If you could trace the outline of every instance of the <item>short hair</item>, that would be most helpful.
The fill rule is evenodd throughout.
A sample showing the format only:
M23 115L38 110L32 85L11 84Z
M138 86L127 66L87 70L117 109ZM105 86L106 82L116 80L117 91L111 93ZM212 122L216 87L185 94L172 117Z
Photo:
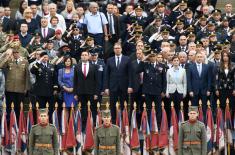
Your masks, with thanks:
M89 8L94 7L92 6L96 6L99 7L98 3L94 2L90 2L89 4Z
M171 60L173 61L175 59L179 59L177 55L174 55Z
M49 6L49 10L51 7L55 7L57 10L57 5L54 3L50 3Z
M121 43L120 42L116 42L114 45L114 46L118 46L122 47Z
M185 52L180 52L179 51L178 56L183 55L187 57L187 53Z
M53 19L57 19L58 22L59 20L60 19L56 16L52 16L50 20L50 24L51 23Z

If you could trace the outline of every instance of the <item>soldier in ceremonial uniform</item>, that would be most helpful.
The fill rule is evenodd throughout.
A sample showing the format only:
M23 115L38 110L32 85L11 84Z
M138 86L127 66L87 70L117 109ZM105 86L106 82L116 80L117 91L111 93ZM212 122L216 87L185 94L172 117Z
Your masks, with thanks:
M111 123L111 114L110 110L104 110L102 113L102 117L103 123L104 124L97 128L96 127L95 134L95 155L120 155L120 132L119 127L116 126Z
M47 109L40 109L40 117L39 115L40 122L39 124L32 126L32 127L29 138L29 155L57 155L59 150L57 130L54 125L48 123L48 118Z
M178 155L194 155L192 154L199 155L206 155L207 153L207 138L205 126L203 123L197 120L198 114L198 107L196 106L190 106L188 116L189 116L189 120L184 122L180 125L179 132L179 143Z
M49 105L50 110L50 114L52 114L54 100L53 95L56 95L58 87L57 84L57 77L54 66L48 62L49 58L47 53L46 52L42 52L40 55L40 60L33 65L30 71L33 74L36 76L36 80L33 86L33 94L36 95L36 99L39 103L39 105L41 108L45 108L46 107L46 103L48 102L50 106Z

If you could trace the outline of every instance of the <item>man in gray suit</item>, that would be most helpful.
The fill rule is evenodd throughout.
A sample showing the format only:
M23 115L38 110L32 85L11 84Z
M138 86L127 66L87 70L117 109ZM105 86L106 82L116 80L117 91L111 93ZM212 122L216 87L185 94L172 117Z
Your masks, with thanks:
M180 105L180 103L186 95L187 93L187 78L185 69L179 66L179 60L178 56L174 56L172 59L173 67L167 70L166 78L167 80L166 96L168 99L169 97L171 101L174 101L175 109L177 114L179 113Z

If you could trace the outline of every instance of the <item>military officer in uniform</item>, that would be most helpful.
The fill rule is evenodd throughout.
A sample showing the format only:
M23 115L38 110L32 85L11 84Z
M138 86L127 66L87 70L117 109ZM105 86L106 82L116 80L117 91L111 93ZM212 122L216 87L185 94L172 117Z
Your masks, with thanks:
M18 50L14 48L10 48L4 53L3 53L0 59L0 68L4 68L6 72L6 97L7 109L7 113L10 114L10 106L13 101L15 105L15 111L18 119L20 107L20 102L24 102L25 96L30 87L30 74L28 68L29 64L27 60L20 56L20 54Z
M104 93L104 85L105 69L105 63L103 59L99 58L98 59L99 55L100 52L99 51L103 49L100 47L96 47L94 48L89 51L90 53L90 59L91 63L97 66L97 77L98 85L97 83L98 87L97 85L98 93L98 98L97 102L101 103L102 101L102 97Z
M55 69L53 65L48 62L49 58L47 53L46 52L42 52L40 55L40 60L34 64L30 70L32 74L33 74L36 76L36 80L33 86L33 93L36 97L36 99L39 103L39 105L41 108L45 108L46 107L46 103L48 102L50 106L49 105L50 110L49 111L50 115L52 114L54 99L53 95L56 95L56 92L58 88L57 81L57 77Z
M198 114L198 107L196 106L190 106L188 116L189 116L189 120L184 122L180 125L179 132L179 143L178 155L206 155L207 153L207 138L205 126L203 123L197 120Z
M95 155L120 155L120 130L117 126L112 124L111 121L111 114L110 110L104 110L102 113L102 117L103 123L104 124L97 128L96 127L95 134Z
M32 128L29 137L29 155L57 155L59 150L57 130L54 125L48 123L48 118L47 109L40 109L40 117L39 115L40 122L39 124L32 126Z

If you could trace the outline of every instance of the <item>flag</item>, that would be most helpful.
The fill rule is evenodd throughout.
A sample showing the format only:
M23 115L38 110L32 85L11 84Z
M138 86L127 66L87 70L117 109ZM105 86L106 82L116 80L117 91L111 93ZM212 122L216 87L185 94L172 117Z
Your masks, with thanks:
M230 110L228 102L225 109L225 123L224 127L225 127L226 136L227 140L226 141L228 145L232 145L233 141L232 134L232 123Z
M213 152L214 135L214 122L212 113L211 108L212 107L208 106L206 116L207 121L206 125L207 135L207 150L208 154L212 154Z
M136 117L136 110L134 109L132 113L131 126L131 133L130 146L132 151L132 155L135 155L140 153L140 147L139 136L137 124Z
M61 147L61 138L59 124L58 118L57 107L56 107L52 115L52 122L55 127L56 127L58 136L59 150Z
M199 104L199 113L198 120L204 123L204 119L203 114L202 106L203 105Z
M60 150L64 151L66 148L66 144L67 130L67 125L68 127L67 120L66 110L64 106L61 114L61 132L60 130L61 135L61 139Z
M223 149L225 147L224 130L224 122L223 115L222 111L220 107L217 107L217 111L216 124L217 125L216 132L216 144L219 150L219 151Z
M9 130L10 136L10 144L11 148L10 152L12 153L16 153L17 149L17 140L18 128L15 112L13 107L10 114L10 127L9 125L10 132Z
M128 155L132 154L131 153L130 146L130 134L129 121L127 108L125 105L122 113L123 118L122 120L122 126L123 128L122 127L123 139L123 154ZM121 118L120 114L119 117ZM121 121L121 120L119 119L120 121ZM120 123L121 126L121 122Z
M97 110L96 123L96 127L98 127L102 125L102 123L101 112L99 108Z
M74 110L72 106L70 113L69 123L68 125L66 139L66 149L68 150L73 149L73 154L77 154L75 153L76 141L75 133L74 124Z
M169 146L168 137L168 122L166 112L164 108L164 106L162 106L162 117L160 130L159 139L159 149L163 149L163 153L166 152L168 152L168 144Z
M150 132L148 120L146 108L144 108L144 112L143 110L141 120L140 132L141 130L144 137L143 153L143 155L149 155L150 149Z
M32 109L31 107L28 112L27 119L27 134L29 134L33 125L34 125L34 122Z
M179 125L183 122L185 121L184 116L183 105L183 101L181 104L181 108L179 112L179 120L177 121L179 121L178 125Z
M36 110L37 118L37 124L41 123L40 122L40 114L39 109Z
M179 129L177 115L173 104L172 103L171 110L171 119L170 132L170 136L169 143L170 141L169 147L169 151L171 155L175 155L177 151L178 147L178 141Z
M159 134L157 121L156 116L155 106L153 102L153 104L151 112L150 128L151 132L151 150L157 153L158 151L159 141L158 137L159 139Z
M77 153L78 155L82 155L83 143L82 127L82 121L80 109L79 107L76 113L75 122L75 130L77 145Z
M91 152L93 150L94 146L94 142L93 127L93 123L92 114L89 108L88 111L88 115L86 125L86 132L84 144L84 150Z
M1 145L3 146L2 150L2 154L4 155L6 151L10 150L10 137L8 128L7 124L7 120L6 118L7 114L4 108L3 111L3 112L1 120Z
M23 106L23 104L20 111L19 122L19 130L18 135L17 146L17 150L22 153L26 155L27 153L27 149L26 134L26 124L24 115Z
M122 125L122 114L120 108L119 110L119 106L117 102L116 109L116 124L119 128L121 138L120 136L120 153L123 154L123 150L124 146L123 143L124 145L123 140L123 134L122 130L123 132Z

